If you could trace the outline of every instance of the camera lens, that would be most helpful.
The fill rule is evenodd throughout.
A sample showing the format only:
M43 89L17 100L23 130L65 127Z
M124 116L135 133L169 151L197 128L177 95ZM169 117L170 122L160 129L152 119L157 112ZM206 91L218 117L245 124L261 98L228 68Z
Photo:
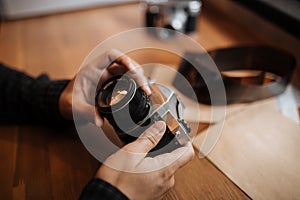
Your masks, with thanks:
M113 77L105 82L103 85L98 91L96 95L96 104L98 108L99 113L108 120L111 125L115 128L117 132L126 132L131 130L135 127L139 125L147 116L149 114L150 106L149 100L147 96L144 91L138 88L134 80L125 75Z
M131 94L135 88L132 88L135 86L131 82L125 79L112 79L114 80L110 80L106 83L104 85L100 92L97 101L98 99L98 105L102 108L104 112L109 110L106 108L113 106L117 106L119 103L121 107L121 104L122 100L126 102L126 99L130 98L132 94Z

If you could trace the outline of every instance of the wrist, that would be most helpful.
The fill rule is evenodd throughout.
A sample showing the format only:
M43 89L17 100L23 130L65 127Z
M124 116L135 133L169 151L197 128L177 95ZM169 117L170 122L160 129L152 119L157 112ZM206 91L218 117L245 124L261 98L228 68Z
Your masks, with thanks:
M119 189L102 179L96 178L92 180L88 183L88 184L84 189L81 194L79 199L81 200L90 199L111 199L128 200L128 197L122 193Z
M59 98L58 107L59 107L59 111L62 117L68 120L72 120L73 119L72 112L72 93L73 85L71 81L62 92Z

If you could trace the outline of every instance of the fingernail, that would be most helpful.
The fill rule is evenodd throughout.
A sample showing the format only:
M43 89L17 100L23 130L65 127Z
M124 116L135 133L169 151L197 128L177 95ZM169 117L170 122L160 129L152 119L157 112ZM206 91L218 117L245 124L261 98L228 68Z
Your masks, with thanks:
M158 121L154 123L156 124L153 125L153 128L157 130L159 132L160 132L165 129L166 124L164 124L166 123L162 121Z
M132 62L130 61L129 65L130 67L130 71L135 72L136 72L136 70L137 66Z
M148 85L144 85L143 87L142 85L142 88L148 96L152 94L152 92L149 86Z

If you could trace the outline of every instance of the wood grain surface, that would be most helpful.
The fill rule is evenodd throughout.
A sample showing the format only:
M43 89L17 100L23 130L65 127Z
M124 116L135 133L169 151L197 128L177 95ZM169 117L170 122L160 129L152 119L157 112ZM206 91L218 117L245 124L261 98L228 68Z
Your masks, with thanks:
M2 22L1 27L0 50L0 60L5 63L36 77L41 73L48 73L53 79L71 78L75 75L78 68L85 57L96 45L113 35L132 28L143 27L143 13L138 3L119 6L98 8L68 13L21 20ZM0 126L0 199L77 199L84 186L93 175L99 164L87 151L81 143L74 128L58 130L42 125L17 125L13 126ZM249 199L246 195L208 160L195 157L193 161L181 169L176 174L176 186L168 192L165 199ZM239 44L251 44L264 43L259 38L247 32L231 21L227 16L217 12L208 12L204 6L199 23L199 29L195 36L196 40L207 49L226 47ZM171 57L152 54L163 62L170 62ZM147 61L148 54L133 57L138 61L143 62Z

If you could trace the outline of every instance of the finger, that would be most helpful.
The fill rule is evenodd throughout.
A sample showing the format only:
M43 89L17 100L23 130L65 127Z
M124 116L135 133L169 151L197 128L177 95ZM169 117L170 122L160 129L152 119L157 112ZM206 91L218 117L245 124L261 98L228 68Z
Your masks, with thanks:
M163 171L167 170L170 177L171 176L177 171L175 170L177 170L186 164L193 159L194 153L193 147L192 146L190 142L186 144L186 145L175 150L170 153L162 154L152 158L156 160L156 163L160 163L161 166L169 166L163 169L165 170Z
M123 73L129 72L129 75L136 80L139 85L145 87L145 89L150 91L145 91L146 93L150 92L151 95L151 91L148 85L148 82L146 78L143 74L143 70L139 64L138 64L128 56L125 55L121 52L117 50L113 49L112 50L106 52L106 53L102 54L92 61L93 62L89 65L90 71L93 73L89 73L93 76L95 76L95 74L100 75L98 74L103 72L101 70L99 73L99 69L103 69L107 67L108 72L114 75L125 74ZM108 74L102 74L103 78L104 77L108 76Z
M94 114L94 122L96 126L101 127L103 124L104 120L103 119L98 112L96 108L93 109L95 109Z
M167 189L167 191L174 187L175 183L175 179L174 176L175 175L171 176L168 180L166 185Z
M111 60L120 65L122 65L126 67L127 71L135 70L138 66L139 65L135 65L138 63L136 63L128 56L117 50L113 49L114 50L109 51L109 55Z
M147 79L143 74L144 73L143 70L140 65L128 56L127 56L116 50L111 50L109 53L109 57L111 61L113 61L118 64L126 70L123 73L128 72L128 75L134 79L141 88L145 91L147 95L150 95L151 94L151 90L148 84L148 80ZM116 66L112 65L112 66L108 68L109 72L113 74L117 73L118 74L122 73L122 70L120 69L116 69Z
M166 129L166 125L165 122L161 121L158 121L146 130L138 139L133 142L129 144L122 148L126 151L128 151L136 153L146 153L156 146L162 137Z
M80 120L82 120L90 122L95 124L96 126L101 127L103 123L103 120L99 115L95 107L90 105L87 103L80 102L76 101L73 101L74 104L73 109L73 114L75 113L76 116L75 119Z
M104 69L104 68L109 66L118 58L123 55L120 51L113 49L101 54L94 59L91 64L92 67L95 67L99 69Z
M152 93L148 83L148 79L143 75L143 70L140 70L138 69L134 71L129 71L128 75L134 79L139 87L141 87L141 88L147 95L151 95ZM142 69L141 67L140 69Z
M171 168L175 174L175 171L182 167L192 160L194 156L194 150L191 143L190 142L185 146L181 148L183 149L175 149L177 150L173 151L175 153L173 154L178 154L182 153L182 151L184 152L180 158L171 165Z
M161 195L158 199L163 199L163 198L168 191L172 188L173 188L175 184L175 180L174 176L172 176L167 179L169 180L164 181L160 187Z

